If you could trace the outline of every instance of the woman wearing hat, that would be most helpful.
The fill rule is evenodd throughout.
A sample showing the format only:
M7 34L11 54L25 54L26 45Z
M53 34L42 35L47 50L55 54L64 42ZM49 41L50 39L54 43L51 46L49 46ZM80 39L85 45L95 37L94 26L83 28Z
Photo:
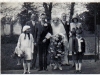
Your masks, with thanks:
M73 29L73 28L78 29L80 29L80 33L82 33L82 24L80 23L78 18L74 18L73 17L72 22L70 25L70 31L74 30Z
M34 45L33 44L34 40L32 34L30 32L30 26L26 25L24 26L22 31L24 32L22 33L21 33L18 40L17 47L18 48L22 51L24 55L23 62L24 74L29 73L30 75L30 71L31 61L33 58L33 54L34 50L33 52Z

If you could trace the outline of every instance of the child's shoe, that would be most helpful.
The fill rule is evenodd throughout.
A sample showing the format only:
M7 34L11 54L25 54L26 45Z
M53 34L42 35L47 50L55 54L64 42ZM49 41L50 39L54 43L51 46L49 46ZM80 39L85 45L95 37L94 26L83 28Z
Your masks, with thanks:
M27 74L27 72L22 73L25 74Z
M82 73L81 69L80 71L79 69L79 73Z
M54 69L54 70L58 68L57 67L55 64Z
M62 67L60 65L59 70L62 70Z
M31 74L31 72L26 72L29 74Z

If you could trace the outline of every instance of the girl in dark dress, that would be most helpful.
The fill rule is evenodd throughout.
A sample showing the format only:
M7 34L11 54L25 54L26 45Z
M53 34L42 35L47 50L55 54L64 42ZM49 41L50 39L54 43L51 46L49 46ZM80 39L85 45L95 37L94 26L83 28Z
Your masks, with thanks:
M70 33L69 46L69 50L72 51L72 57L73 63L73 67L75 67L75 58L73 50L74 50L74 43L73 42L76 37L76 31L74 27Z

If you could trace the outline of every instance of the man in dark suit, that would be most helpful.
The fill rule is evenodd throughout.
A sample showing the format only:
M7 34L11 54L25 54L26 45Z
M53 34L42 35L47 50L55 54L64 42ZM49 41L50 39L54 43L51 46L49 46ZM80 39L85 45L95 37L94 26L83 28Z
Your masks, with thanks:
M81 73L82 59L85 52L85 41L83 37L80 36L82 35L80 35L78 30L76 30L76 39L74 41L74 47L73 51L75 55L75 62L76 72L80 72Z
M67 23L66 18L67 17L65 13L63 13L62 16L62 20L61 21L64 26L68 40L69 42L69 37L70 25Z
M32 14L31 16L31 20L26 23L27 26L28 24L31 28L31 32L33 36L34 40L34 51L33 56L34 58L32 62L32 66L35 70L36 68L36 63L37 55L38 51L36 43L36 38L35 33L36 35L35 29L37 22L36 24L35 17L36 17L35 14Z
M38 71L46 70L47 72L47 58L48 48L50 41L50 36L52 32L52 29L50 24L45 21L46 17L47 16L43 13L42 12L40 19L41 17L41 21L37 24L36 29L36 37L37 35L36 39L37 37L37 42L39 50L39 70Z
M66 20L66 14L64 13L62 13L62 20L61 21L65 29L67 38L69 42L69 37L70 25L69 26ZM68 58L64 60L68 60L68 61L68 62L63 63L62 65L64 65L69 66L69 59L68 59L69 51L65 51L67 52L66 55L67 53L66 58Z

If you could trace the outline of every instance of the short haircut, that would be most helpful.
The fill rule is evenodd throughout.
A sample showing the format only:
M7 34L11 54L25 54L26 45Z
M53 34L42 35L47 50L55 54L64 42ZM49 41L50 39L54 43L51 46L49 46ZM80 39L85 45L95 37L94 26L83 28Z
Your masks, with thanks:
M78 18L73 18L72 21L73 23L75 19L76 19L78 23Z
M34 13L33 15L32 13L31 18L36 15Z
M44 13L42 13L41 16L46 16L46 14Z

